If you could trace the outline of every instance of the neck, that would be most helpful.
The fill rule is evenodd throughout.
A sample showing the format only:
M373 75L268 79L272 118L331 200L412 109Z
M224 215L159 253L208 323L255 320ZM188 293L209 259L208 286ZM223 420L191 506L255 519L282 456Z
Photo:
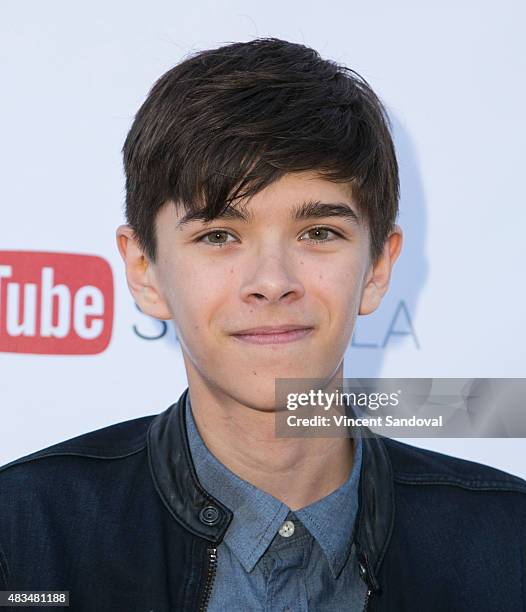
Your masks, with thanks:
M193 416L198 430L208 449L221 463L238 476L283 502L292 510L300 509L328 495L342 485L348 478L353 466L354 445L352 439L339 437L277 438L275 434L275 412L258 410L239 403L232 398L213 392L204 384L193 384L189 375L189 390Z

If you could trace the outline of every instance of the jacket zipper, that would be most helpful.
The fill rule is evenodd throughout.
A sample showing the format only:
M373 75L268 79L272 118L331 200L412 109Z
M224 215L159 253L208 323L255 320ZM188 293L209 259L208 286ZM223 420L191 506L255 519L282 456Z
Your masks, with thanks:
M207 548L208 560L208 567L207 576L199 608L199 612L206 612L209 602L215 577L217 569L217 548Z
M369 598L371 594L371 589L368 589L364 602L363 612L366 612L368 607L369 599Z

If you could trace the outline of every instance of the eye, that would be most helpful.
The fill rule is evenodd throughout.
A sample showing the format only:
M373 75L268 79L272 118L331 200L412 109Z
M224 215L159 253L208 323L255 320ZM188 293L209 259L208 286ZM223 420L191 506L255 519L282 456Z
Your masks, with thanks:
M314 238L310 238L305 241L315 243L330 242L336 238L330 238L330 236L327 240L327 235L332 233L337 237L341 237L341 234L327 227L317 226L306 231L302 236L309 234L314 235ZM306 240L304 239L300 237L300 240Z
M223 238L227 236L233 236L225 230L214 230L196 239L199 242L203 241L211 245L219 247L225 246L229 241L224 241ZM212 239L209 241L203 239L210 237Z

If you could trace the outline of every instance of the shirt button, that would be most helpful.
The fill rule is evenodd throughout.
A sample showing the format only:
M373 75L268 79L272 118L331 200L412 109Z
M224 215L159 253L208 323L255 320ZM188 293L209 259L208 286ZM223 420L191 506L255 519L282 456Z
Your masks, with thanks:
M283 537L287 538L293 535L294 533L295 527L293 522L289 520L286 520L282 525L279 530L279 534Z

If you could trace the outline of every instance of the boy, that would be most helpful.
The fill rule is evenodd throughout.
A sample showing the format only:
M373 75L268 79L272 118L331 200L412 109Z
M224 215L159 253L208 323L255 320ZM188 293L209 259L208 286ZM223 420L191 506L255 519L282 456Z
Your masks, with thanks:
M145 314L175 322L189 383L179 401L159 415L132 420L75 438L13 462L0 471L0 587L12 590L68 590L74 610L164 611L173 610L520 610L526 605L525 572L526 482L496 469L413 447L381 436L279 438L275 433L275 379L322 379L329 387L343 375L343 357L358 315L374 312L388 288L391 271L401 249L402 231L396 224L399 191L397 162L384 108L367 83L353 71L322 59L313 49L276 39L257 39L195 54L161 77L138 112L124 146L127 224L117 229L117 240L133 298Z

